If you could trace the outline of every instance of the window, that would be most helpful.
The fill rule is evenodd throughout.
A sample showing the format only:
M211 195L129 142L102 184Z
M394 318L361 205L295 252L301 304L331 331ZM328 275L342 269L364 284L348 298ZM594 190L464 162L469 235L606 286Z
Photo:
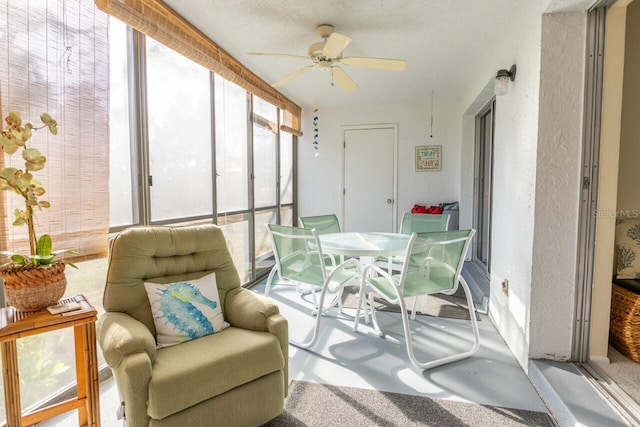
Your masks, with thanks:
M280 175L279 179L280 187L280 214L281 224L286 225L293 225L293 205L294 201L293 197L294 191L293 187L294 177L293 165L294 163L294 152L293 135L285 132L280 132Z
M253 132L254 186L254 198L256 208L272 207L277 205L277 173L276 169L277 165L277 135L272 130L254 122L253 128Z
M36 124L41 113L46 110L59 123L57 136L34 135L33 143L47 158L47 167L36 175L43 183L51 208L36 213L36 232L52 234L54 249L70 248L80 252L83 258L78 261L79 271L67 267L67 295L83 293L101 310L101 292L105 275L103 258L107 251L109 220L109 130L106 118L109 113L109 61L107 16L95 10L94 2L30 1L0 2L0 31L3 47L0 56L0 92L2 96L2 120L11 109L20 111L23 117ZM72 386L74 381L75 357L70 331L58 331L18 340L20 380L23 408L37 406L61 390ZM12 226L13 210L20 201L7 191L0 194L0 208L3 214L0 229L0 247L24 252L27 243L27 228ZM0 424L4 419L4 399L0 403ZM4 157L5 166L20 160Z
M111 194L119 196L110 198L110 208L109 217L111 226L125 226L138 222L134 210L138 206L134 204L134 190L136 190L132 165L135 153L132 154L130 117L131 111L129 107L128 56L128 45L127 28L125 24L114 18L109 18L109 67L110 71L109 100L109 136L110 158L109 183Z
M252 141L253 149L253 190L255 211L254 215L255 223L255 271L257 275L273 266L272 249L266 225L270 223L279 223L279 204L280 194L278 186L279 180L278 170L279 166L278 145L279 140L278 121L278 109L263 99L254 95L252 99L253 115L253 137Z
M252 267L249 232L250 226L249 204L248 137L247 119L248 111L246 91L238 86L216 75L215 80L215 105L216 167L218 224L222 227L233 259L240 276L241 282L246 283L252 279Z
M247 98L246 91L234 84L216 75L215 80L215 113L216 147L217 190L217 207L218 213L224 213L247 210L249 206L248 197L248 180L249 176L247 172L248 163L247 106Z
M217 191L212 197L213 203L212 216L225 226L240 221L243 225L247 220L248 240L248 251L242 249L237 251L243 258L233 258L239 264L239 270L247 272L247 281L256 278L256 252L262 252L260 231L256 234L258 206L263 218L269 215L261 211L275 211L274 220L279 222L283 213L288 210L287 219L295 216L294 204L280 206L280 169L279 138L282 129L299 136L301 112L300 108L246 68L163 3L152 0L141 0L135 4L124 2L96 2L105 13L113 14L136 29L137 50L136 63L128 67L134 70L133 75L138 79L135 83L136 93L145 92L145 69L152 67L140 52L140 48L144 43L146 34L220 76L215 78L214 102L216 106L214 132L216 139L224 133L224 142L218 143L214 139L212 156L216 169L212 174L212 188ZM227 111L220 112L220 104L233 105L233 109L242 108L241 97L231 94L236 88L224 79L230 79L245 91L247 114L244 119L233 111L227 118ZM147 158L139 161L142 173L133 178L143 183L143 190L150 184L156 185L157 179L148 169ZM137 198L142 212L140 223L147 223L151 221L149 196L142 194ZM135 99L138 106L137 120L142 126L141 132L144 140L145 123L150 119L140 99ZM254 156L266 152L268 157L266 162L255 163ZM253 128L256 123L272 130L271 136ZM150 155L141 144L138 151L142 157ZM166 219L162 216L161 222L172 223L178 218ZM205 217L195 216L186 220L206 220ZM236 132L237 140L230 141L231 132ZM237 164L246 158L247 161L237 168ZM252 94L250 99L247 92L260 95L261 99ZM219 148L221 152L222 160L216 154ZM246 126L246 135L242 127L243 122ZM146 11L140 15L140 6ZM224 196L220 191L229 192ZM243 138L247 137L245 146Z
M149 177L151 222L174 222L190 218L212 217L213 208L210 71L148 37L147 37L146 45L148 146L149 158Z
M286 148L281 152L278 119L283 113L275 106L221 77L154 40L117 24L113 26L114 62L111 67L116 85L111 90L115 101L111 127L122 127L122 123L128 123L129 133L115 132L114 151L111 173L118 176L111 179L111 191L114 198L112 232L134 224L179 224L216 221L223 229L233 259L243 283L249 283L272 265L271 246L264 224L285 220L293 224L293 135L284 136ZM286 175L288 189L280 190L281 168ZM281 207L282 194L287 202Z
M292 224L293 204L280 205L283 191L278 187L282 164L296 164L279 150L280 138L276 118L283 112L256 97L253 102L254 113L270 122L257 145L251 138L254 124L247 91L217 76L212 90L213 75L207 70L95 9L94 2L32 1L0 3L0 34L8 35L0 53L0 90L4 115L10 108L19 110L31 119L46 110L60 123L58 136L44 142L48 165L43 181L53 208L38 214L39 226L53 234L54 249L69 248L81 251L80 270L67 269L67 295L84 293L102 313L102 289L106 275L108 230L115 232L133 224L178 223L216 220L223 229L243 283L255 279L259 269L268 267L265 239L255 228L284 218ZM18 340L20 359L20 377L24 408L38 404L74 384L74 354L68 330ZM4 191L0 196L0 208L5 219L0 227L0 244L16 250L26 242L26 231L11 226L13 196ZM257 173L260 184L260 211L255 211L253 177ZM269 161L254 171L252 155L269 155ZM4 402L0 400L0 424L4 415Z

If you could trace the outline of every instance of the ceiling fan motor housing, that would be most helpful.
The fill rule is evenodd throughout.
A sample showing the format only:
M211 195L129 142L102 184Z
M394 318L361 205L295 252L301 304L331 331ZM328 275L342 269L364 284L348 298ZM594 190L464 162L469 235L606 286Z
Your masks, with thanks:
M316 30L318 35L324 39L326 39L332 33L334 29L332 25L326 24L322 24L318 26Z

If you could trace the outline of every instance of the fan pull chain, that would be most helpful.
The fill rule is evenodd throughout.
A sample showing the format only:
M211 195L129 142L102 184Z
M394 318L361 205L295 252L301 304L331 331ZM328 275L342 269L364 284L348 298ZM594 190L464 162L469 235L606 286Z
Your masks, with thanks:
M431 108L430 127L430 138L433 138L433 114L434 96L434 92L432 89L431 96Z

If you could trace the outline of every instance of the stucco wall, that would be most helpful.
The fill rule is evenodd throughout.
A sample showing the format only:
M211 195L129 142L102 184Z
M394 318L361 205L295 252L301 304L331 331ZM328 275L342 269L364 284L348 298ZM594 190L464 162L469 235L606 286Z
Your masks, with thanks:
M542 5L535 2L523 2L520 7L503 30L503 36L486 56L486 62L478 65L477 81L470 85L465 97L460 102L462 153L461 161L465 168L473 165L474 148L473 117L479 108L491 98L491 84L497 70L517 64L517 75L507 94L496 98L494 152L493 202L491 251L490 300L489 309L493 320L504 339L522 366L527 366L529 312L531 285L532 251L534 232L534 213L538 122L538 93L540 73L540 48ZM471 205L473 180L465 180L461 192L464 196L463 203ZM501 292L501 284L504 279L509 279L510 285L508 298ZM464 226L471 226L471 215L461 217Z
M434 114L433 137L430 137L431 99L419 104L367 106L344 108L318 108L319 146L317 157L313 148L312 130L313 110L304 109L302 119L302 128L304 135L300 138L298 159L299 163L299 188L306 189L298 194L300 216L334 212L338 214L341 204L342 126L351 125L382 124L398 123L398 199L395 206L399 217L417 203L433 204L458 200L460 184L460 146L455 137L456 124L453 117L450 101L442 99L437 92L434 96ZM414 148L419 145L442 145L442 172L416 172L414 166Z
M516 63L519 71L507 95L496 98L496 121L495 126L490 313L494 322L515 356L526 370L528 357L536 357L565 360L570 357L572 332L580 174L586 16L585 12L544 14L544 5L525 2L512 19L503 38L487 56L487 63L480 66L479 78L462 103L462 169L473 164L473 117L480 106L488 101L486 75L495 75L496 70ZM472 180L462 180L462 202L472 203ZM505 296L501 290L503 279L509 279L509 297ZM465 225L471 225L472 216L460 218Z
M535 213L535 229L531 288L530 357L557 360L568 360L571 356L575 292L579 207L580 203L583 102L585 58L586 12L543 14L542 25L542 47L540 78L540 109L538 138Z

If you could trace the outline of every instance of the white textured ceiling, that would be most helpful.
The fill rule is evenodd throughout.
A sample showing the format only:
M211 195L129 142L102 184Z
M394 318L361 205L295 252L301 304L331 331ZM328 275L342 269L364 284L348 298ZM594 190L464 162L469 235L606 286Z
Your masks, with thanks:
M337 85L332 87L329 74L314 69L278 89L301 107L318 107L403 103L429 99L432 90L456 97L464 83L474 75L475 67L494 43L506 21L520 4L520 0L223 0L164 0L167 4L238 60L270 84L311 62L294 59L246 55L250 51L274 52L306 55L309 44L323 40L315 33L318 24L332 24L335 30L354 39L343 52L343 56L369 56L407 60L407 70L402 72L348 67L342 66L360 87L352 93L343 93Z

